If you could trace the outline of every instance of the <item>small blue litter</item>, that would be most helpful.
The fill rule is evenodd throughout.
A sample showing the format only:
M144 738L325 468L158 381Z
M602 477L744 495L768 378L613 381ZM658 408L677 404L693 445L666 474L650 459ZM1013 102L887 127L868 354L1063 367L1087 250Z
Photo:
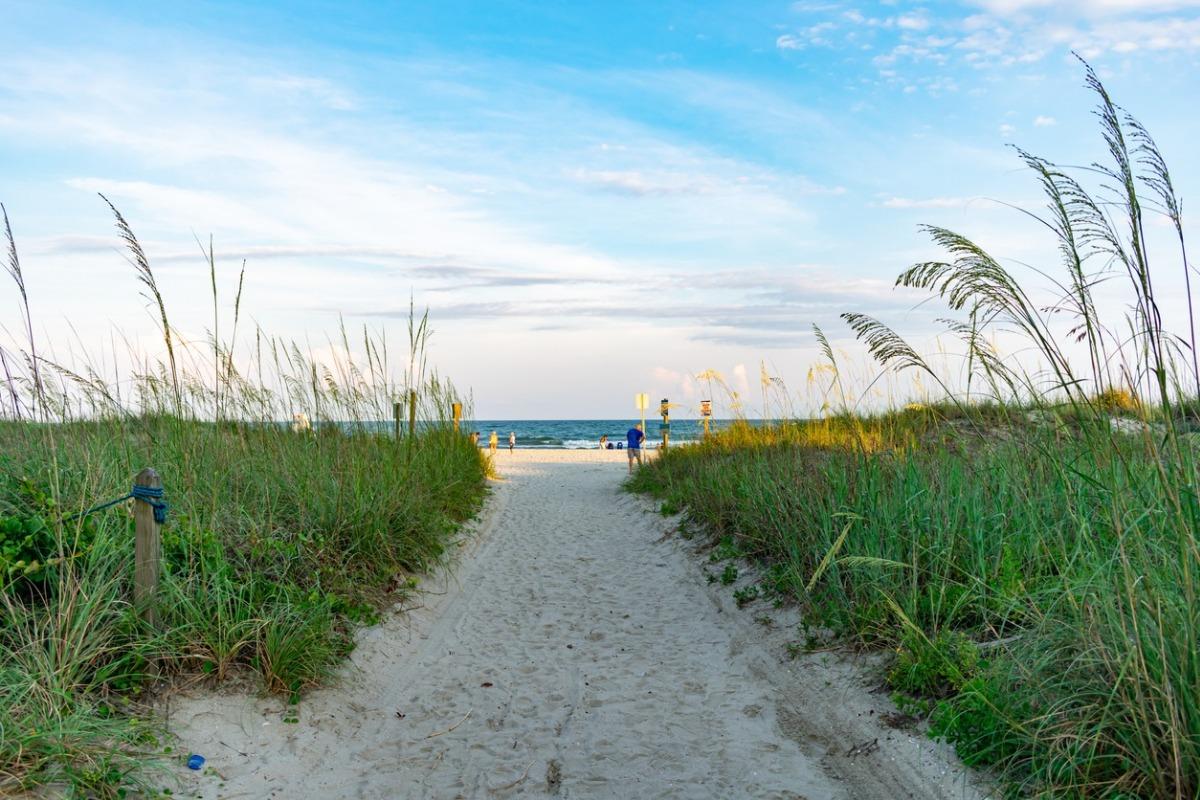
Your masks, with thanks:
M198 754L191 754L188 759L187 764L188 767L193 770L200 770L203 766L205 762L205 758Z

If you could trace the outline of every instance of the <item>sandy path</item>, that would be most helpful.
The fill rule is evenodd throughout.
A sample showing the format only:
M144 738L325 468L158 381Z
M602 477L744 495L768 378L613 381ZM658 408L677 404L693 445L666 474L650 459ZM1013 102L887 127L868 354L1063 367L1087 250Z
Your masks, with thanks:
M624 461L608 453L518 451L499 455L500 481L453 577L421 596L423 605L362 633L353 661L338 685L312 694L298 706L298 723L286 723L279 699L199 694L173 700L170 720L184 747L207 756L211 768L200 774L181 772L191 797L392 798L576 797L581 798L954 798L975 796L944 749L918 736L885 728L876 721L889 702L864 690L862 672L844 663L827 663L813 656L787 662L782 647L785 630L767 630L751 621L767 609L734 611L729 589L707 585L698 559L646 502L620 491Z

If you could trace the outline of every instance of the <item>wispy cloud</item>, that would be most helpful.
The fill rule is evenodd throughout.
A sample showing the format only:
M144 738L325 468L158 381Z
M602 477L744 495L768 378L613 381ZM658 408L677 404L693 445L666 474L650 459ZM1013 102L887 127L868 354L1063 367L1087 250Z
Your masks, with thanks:
M942 68L968 66L977 69L1004 69L1042 63L1052 54L1065 55L1072 50L1090 59L1136 52L1154 54L1200 52L1200 22L1195 13L1200 3L1191 0L975 0L967 5L941 4L935 13L928 8L888 15L868 15L859 9L841 7L803 13L804 24L777 36L779 49L806 49L818 35L822 45L866 49L887 82L909 92L930 86L929 77L912 74L912 66Z
M251 76L248 83L252 86L274 96L293 96L298 103L305 103L311 100L330 109L338 111L350 111L360 107L360 103L346 87L338 85L326 79L292 74L280 74L276 75Z
M928 18L923 14L916 13L912 14L905 14L896 18L896 25L900 28L906 30L919 31L923 31L929 28L930 22Z
M917 199L902 197L889 197L880 203L881 207L896 209L938 209L963 208L982 199L977 197L938 197Z
M1100 16L1121 15L1133 12L1148 13L1175 12L1190 9L1200 9L1200 0L973 0L973 4L992 13L1002 15L1010 15L1023 12L1056 9L1089 16Z
M683 195L706 194L713 192L716 188L713 181L706 177L677 173L646 173L636 170L599 170L578 169L571 171L572 177L580 183L623 194L638 196L655 195Z
M751 270L716 273L704 276L670 275L625 280L607 292L604 300L548 300L533 298L444 303L438 307L439 318L466 321L520 320L581 330L602 329L634 322L672 330L688 340L768 347L791 347L805 339L812 320L835 325L838 313L851 308L878 314L909 312L917 302L910 293L895 290L887 280L835 280L821 273L785 278ZM659 296L663 288L674 288L677 295L682 287L723 290L726 296L742 294L740 302L657 302L647 307L642 298ZM402 319L408 314L407 305L388 308L361 307L352 312L354 316ZM748 285L759 287L746 293Z

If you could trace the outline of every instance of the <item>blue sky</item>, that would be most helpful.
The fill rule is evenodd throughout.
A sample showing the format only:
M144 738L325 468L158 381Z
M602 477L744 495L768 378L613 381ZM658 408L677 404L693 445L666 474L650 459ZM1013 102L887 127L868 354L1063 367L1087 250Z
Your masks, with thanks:
M0 191L22 250L36 316L47 337L64 351L107 340L115 330L152 348L152 327L97 190L117 203L143 239L181 331L199 339L210 319L207 273L193 237L214 235L226 298L247 259L246 307L267 330L322 346L341 315L351 325L387 326L401 339L410 296L432 310L435 364L474 395L479 417L604 417L628 414L637 390L693 403L700 395L689 375L713 367L754 395L762 360L800 395L816 353L809 326L816 322L842 341L841 310L870 311L921 341L939 311L891 289L892 278L910 263L936 255L915 227L924 221L961 229L1003 258L1054 268L1054 244L1001 202L1037 208L1036 186L1006 144L1075 164L1098 159L1101 145L1073 49L1090 59L1115 95L1155 133L1185 197L1200 180L1195 130L1200 90L1200 2L991 0L957 3L813 2L8 3L0 33ZM10 330L18 315L11 291L2 318Z

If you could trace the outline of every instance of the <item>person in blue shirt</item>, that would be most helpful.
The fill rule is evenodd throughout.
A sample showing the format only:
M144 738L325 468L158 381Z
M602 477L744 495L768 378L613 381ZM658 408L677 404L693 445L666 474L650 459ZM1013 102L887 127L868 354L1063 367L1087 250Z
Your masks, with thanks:
M640 422L628 430L626 435L629 473L632 474L633 470L633 463L635 459L640 467L642 464L642 458L641 447L645 437Z

